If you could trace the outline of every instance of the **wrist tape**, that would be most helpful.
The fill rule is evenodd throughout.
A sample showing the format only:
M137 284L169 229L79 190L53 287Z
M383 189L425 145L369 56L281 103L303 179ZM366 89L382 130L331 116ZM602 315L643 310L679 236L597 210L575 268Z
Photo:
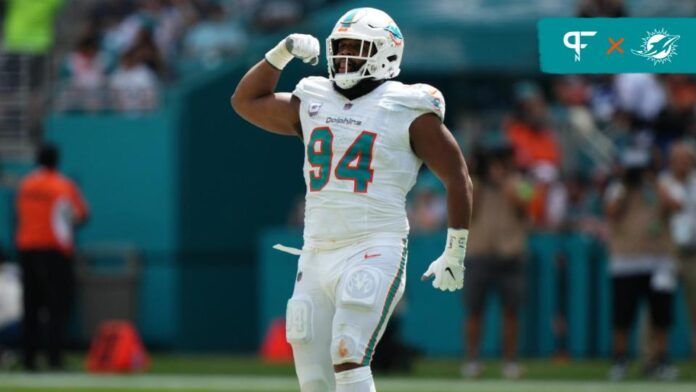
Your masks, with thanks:
M270 50L265 54L265 59L275 68L279 70L283 70L288 63L292 60L294 56L289 52L286 46L286 39L282 39L276 46Z
M448 228L447 235L447 241L445 249L445 256L449 258L455 258L458 260L463 261L466 253L466 249L469 231L468 229L458 229Z

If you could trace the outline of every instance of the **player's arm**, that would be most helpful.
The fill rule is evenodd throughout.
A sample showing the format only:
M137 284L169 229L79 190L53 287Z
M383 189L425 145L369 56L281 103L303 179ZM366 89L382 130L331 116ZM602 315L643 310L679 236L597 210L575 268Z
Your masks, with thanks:
M473 187L463 155L452 134L435 114L429 113L420 116L412 123L409 130L412 147L415 153L437 176L442 182L447 190L448 234L445 250L441 256L432 263L424 275L424 279L434 275L433 286L439 289L452 291L463 288L464 265L463 265L472 213Z
M244 119L257 126L270 132L287 135L301 135L299 113L300 100L289 93L276 93L275 91L282 69L295 57L299 58L306 62L316 63L319 53L319 44L316 38L308 35L292 34L283 40L266 54L265 58L250 69L240 81L230 101L232 108Z
M436 115L431 112L420 116L414 120L410 127L410 135L412 147L415 153L440 180L447 189L448 227L455 229L469 229L471 218L473 191L473 187L463 155L456 141L451 133Z

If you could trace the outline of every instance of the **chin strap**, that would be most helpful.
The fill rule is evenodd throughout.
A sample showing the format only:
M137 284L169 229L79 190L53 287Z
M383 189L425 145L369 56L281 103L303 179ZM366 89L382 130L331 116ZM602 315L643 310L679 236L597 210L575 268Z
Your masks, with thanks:
M352 100L359 97L364 95L372 91L387 80L382 79L378 80L371 78L369 79L363 79L359 81L356 85L348 89L343 89L337 86L335 82L333 84L334 89L349 100Z

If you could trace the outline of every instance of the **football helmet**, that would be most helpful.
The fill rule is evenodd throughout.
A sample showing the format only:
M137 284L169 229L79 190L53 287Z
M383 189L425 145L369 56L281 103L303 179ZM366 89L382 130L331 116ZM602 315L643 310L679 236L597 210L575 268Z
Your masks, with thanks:
M399 28L391 17L383 11L372 8L359 8L348 11L340 18L326 41L326 45L329 79L335 82L338 87L345 89L355 86L360 80L370 78L379 79L390 79L399 75L404 46L404 38ZM356 55L340 55L338 51L338 42L343 39L352 39L361 41L360 52ZM359 69L351 72L347 66L344 72L339 72L336 66L336 60L346 61L346 59L361 60L366 61ZM369 48L365 53L363 48Z

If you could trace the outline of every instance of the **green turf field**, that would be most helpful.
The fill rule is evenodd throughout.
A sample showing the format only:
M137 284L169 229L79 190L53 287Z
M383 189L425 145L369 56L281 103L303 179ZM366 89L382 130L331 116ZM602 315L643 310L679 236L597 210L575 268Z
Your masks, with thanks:
M254 358L246 357L211 356L154 356L151 371L143 375L117 376L99 376L87 375L81 371L82 361L81 356L72 356L68 373L27 374L17 371L0 373L0 391L36 392L41 391L121 392L144 391L152 392L163 391L195 392L216 391L245 392L289 392L298 390L291 365L267 365ZM376 381L379 392L415 391L432 392L467 392L471 391L490 392L501 391L524 392L567 392L622 391L631 392L654 391L665 392L696 391L696 363L679 362L681 376L678 382L669 383L641 380L637 366L631 369L631 377L627 382L611 383L605 381L608 363L604 361L587 361L562 364L539 360L524 361L525 379L518 381L498 380L500 365L496 362L487 363L487 369L480 381L460 380L458 373L459 362L452 360L428 360L418 362L412 375L376 375Z
M107 376L102 377L66 374L36 376L22 375L0 376L0 391L110 391L173 391L188 392L219 391L242 392L286 392L297 391L296 381L289 377L235 376L182 376L148 375L127 377ZM379 392L467 392L471 391L486 392L508 391L523 392L582 392L607 391L645 392L652 391L668 392L695 391L696 384L683 382L665 384L650 382L630 382L615 384L592 381L549 381L533 380L511 381L488 380L474 381L438 379L412 379L399 377L378 379L377 384Z

